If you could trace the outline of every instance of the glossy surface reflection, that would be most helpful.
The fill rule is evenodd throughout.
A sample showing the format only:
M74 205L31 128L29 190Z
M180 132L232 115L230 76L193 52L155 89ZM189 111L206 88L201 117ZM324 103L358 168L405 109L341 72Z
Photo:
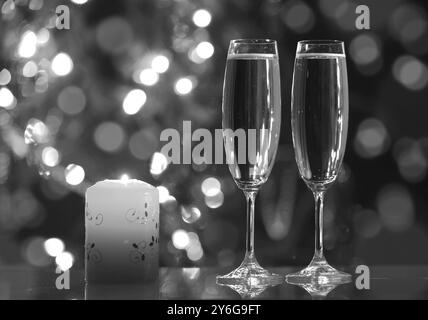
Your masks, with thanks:
M86 288L86 299L93 299L164 299L191 299L195 300L204 299L271 299L286 300L331 299L363 299L367 300L378 299L428 299L428 266L423 265L419 266L374 266L370 268L370 290L357 290L354 281L337 287L328 287L321 285L301 287L285 283L272 287L255 287L251 288L237 287L233 288L216 285L216 274L226 271L224 268L161 268L159 285L149 288L139 288L126 286L118 287L108 292L91 288ZM31 268L19 266L0 266L0 299L45 299L80 300L85 299L84 273L82 269L72 269L70 273L70 290L58 290L55 285L57 275L54 268ZM286 274L298 269L285 267L272 269L275 273Z

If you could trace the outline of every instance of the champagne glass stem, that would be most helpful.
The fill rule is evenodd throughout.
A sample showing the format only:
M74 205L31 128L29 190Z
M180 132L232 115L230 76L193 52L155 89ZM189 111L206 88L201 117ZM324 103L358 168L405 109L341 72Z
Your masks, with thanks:
M251 260L255 258L254 249L254 225L255 203L255 199L257 194L257 190L250 191L244 191L246 199L247 205L247 213L246 236L246 253L245 258Z
M315 200L315 250L314 259L320 260L324 260L323 243L323 213L324 199L325 191L319 191L317 190L313 192Z

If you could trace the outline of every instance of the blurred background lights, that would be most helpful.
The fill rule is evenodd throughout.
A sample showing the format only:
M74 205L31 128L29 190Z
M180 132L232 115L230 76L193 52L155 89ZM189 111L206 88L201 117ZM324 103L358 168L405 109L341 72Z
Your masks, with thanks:
M379 217L376 211L368 209L363 209L356 212L353 216L353 221L355 230L357 234L366 239L372 238L376 236L380 231L382 226L381 225Z
M37 36L37 41L39 45L41 45L45 44L49 41L50 37L50 33L48 29L46 28L42 28L38 31Z
M204 253L200 242L199 236L194 232L189 232L188 235L189 239L189 243L187 247L185 248L186 250L187 256L189 260L193 261L197 261L201 259L202 259Z
M374 37L369 34L365 33L357 36L351 41L350 48L350 53L351 57L357 65L366 65L371 63L378 59L380 55L380 49L378 44Z
M213 195L206 195L205 198L205 203L209 208L214 209L218 208L222 206L224 202L224 195L222 191L220 190L219 192Z
M11 74L9 70L5 68L3 68L0 72L0 85L3 86L8 84L11 80Z
M116 152L121 148L125 140L125 133L122 127L118 124L114 122L104 122L96 127L94 134L94 140L97 147L104 151L109 153Z
M199 243L199 245L192 246L186 250L187 256L191 261L197 261L201 259L202 259L204 253L203 252L202 248Z
M413 225L414 219L414 206L412 197L407 189L400 185L386 185L379 193L377 197L377 206L383 226L393 232L403 232L409 229Z
M125 113L129 115L133 115L137 113L143 106L146 102L147 98L146 94L143 90L139 89L134 89L129 92L124 99L123 102L122 106Z
M38 68L37 64L33 61L28 61L24 66L22 70L22 73L24 77L34 77L37 73L38 72Z
M66 167L65 172L65 179L68 184L74 186L78 185L83 182L85 177L85 173L84 169L80 166L75 164L71 164Z
M85 94L81 88L74 86L70 86L63 89L58 96L57 102L60 109L65 113L69 115L76 115L83 111L86 105L86 98Z
M152 157L150 168L150 173L153 175L159 175L163 173L166 169L168 166L168 160L164 154L159 152L155 152Z
M73 265L74 261L74 258L72 254L68 252L63 252L56 256L56 257L55 261L57 265L62 271L66 271L70 269Z
M44 244L45 240L40 237L33 237L35 238L30 238L26 244L23 249L24 249L23 254L26 259L30 265L38 267L48 266L51 262L51 259L46 252L44 248Z
M146 69L145 69L140 72L139 79L142 84L147 86L151 86L155 85L158 81L159 80L159 76L157 72L150 68Z
M65 53L61 52L63 53L58 53L53 59L51 65L52 71L58 76L65 76L69 74L73 69L73 62L69 55Z
M7 0L9 1L4 1L4 2L1 8L1 12L5 15L13 14L16 6L15 5L15 1L11 0Z
M405 55L400 57L394 62L393 67L393 74L395 79L405 87L411 90L421 90L427 85L428 81L428 70L427 66L418 59L409 55Z
M2 87L1 89L0 87L0 107L2 107L6 109L12 109L15 105L15 98L11 91L7 88L6 87Z
M214 53L214 46L209 42L205 41L198 44L195 49L195 53L202 59L207 59L211 57Z
M201 185L201 189L205 196L214 196L220 192L221 190L221 184L219 180L217 178L213 177L209 177L204 180Z
M35 10L40 10L43 6L43 0L30 0L29 5L29 9L32 10L37 11Z
M385 152L389 145L389 136L384 124L380 121L374 118L369 118L360 123L358 127L357 133L356 137L354 141L354 148L356 152L360 157L365 158L373 158L378 156Z
M168 201L170 195L169 191L166 187L162 186L158 186L157 188L159 193L159 201L160 203L164 203Z
M180 78L175 84L175 92L179 95L186 95L190 93L193 89L193 85L192 81L188 78L187 78L183 77L185 78Z
M401 175L405 180L409 182L416 183L421 181L425 178L427 173L428 161L422 149L421 144L417 141L407 138L403 138L398 140L394 146L394 156L398 166L399 171Z
M58 165L60 156L59 157L59 153L54 147L48 146L49 147L45 147L42 152L42 160L44 164L50 167L54 167Z
M37 48L37 38L36 34L32 31L26 31L22 36L21 41L18 47L18 54L23 58L29 58L33 56L36 52Z
M182 206L181 209L181 215L184 222L191 224L189 223L193 223L200 219L201 215L201 214L200 210L196 207L193 206L191 207Z
M49 137L49 130L45 124L41 121L37 119L33 118L28 121L24 134L24 140L26 144L36 144L45 143L48 141Z
M52 257L56 257L62 253L64 251L65 247L63 241L57 238L49 238L51 239L47 239L44 243L44 248L47 254Z
M159 73L163 73L167 71L170 65L169 59L165 56L161 55L157 55L159 56L154 57L151 64L151 68L156 72Z
M285 3L281 9L281 18L284 23L292 30L298 33L304 33L309 31L314 26L315 18L312 10L305 2L298 0L292 0Z
M211 23L212 17L209 11L208 11L204 9L199 9L194 12L192 19L194 23L197 27L203 28L208 26Z
M88 0L70 0L74 3L80 5L84 4L88 2Z
M101 49L107 53L112 54L119 54L127 51L130 47L133 41L134 36L133 31L128 21L122 17L116 16L112 16L101 21L97 27L96 32L96 39L98 44Z
M415 41L422 37L427 30L427 19L425 11L422 7L412 4L403 4L395 9L393 13L390 18L391 34L403 43L406 43Z
M177 229L179 230L175 230L172 235L172 240L174 247L181 250L186 248L190 244L190 240L189 236L187 232L181 229Z

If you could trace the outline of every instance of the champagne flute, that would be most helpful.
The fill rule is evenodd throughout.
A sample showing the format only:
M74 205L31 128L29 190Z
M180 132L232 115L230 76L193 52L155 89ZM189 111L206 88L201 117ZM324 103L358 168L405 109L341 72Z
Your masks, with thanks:
M298 41L294 68L292 94L291 118L293 142L296 160L301 177L312 192L315 199L315 252L313 258L308 267L297 273L288 275L286 278L288 283L341 283L350 281L351 275L339 271L329 265L326 260L323 250L323 212L324 196L327 190L336 179L341 167L346 145L348 122L348 90L346 60L343 42L326 40Z
M236 184L244 193L247 201L246 250L245 258L238 268L226 275L216 277L218 284L229 284L274 285L283 282L283 277L269 272L261 267L256 259L254 251L254 214L256 194L261 186L267 181L274 163L277 150L280 132L281 112L281 101L280 78L277 45L276 41L264 39L232 40L229 47L226 65L223 93L222 116L223 135L227 162L232 176Z

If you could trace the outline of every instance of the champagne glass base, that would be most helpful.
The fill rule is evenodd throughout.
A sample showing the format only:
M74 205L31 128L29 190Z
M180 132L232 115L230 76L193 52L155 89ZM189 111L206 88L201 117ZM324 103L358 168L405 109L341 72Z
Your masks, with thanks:
M315 287L321 286L338 285L350 282L352 281L352 275L339 271L329 265L325 259L313 259L311 263L304 269L296 273L293 273L286 276L286 282L290 284L299 285L307 285Z
M284 283L284 277L280 275L270 272L264 269L260 266L255 258L246 258L243 262L239 267L228 274L216 277L216 283L219 285L235 285L244 286L248 288L253 288L278 285Z

